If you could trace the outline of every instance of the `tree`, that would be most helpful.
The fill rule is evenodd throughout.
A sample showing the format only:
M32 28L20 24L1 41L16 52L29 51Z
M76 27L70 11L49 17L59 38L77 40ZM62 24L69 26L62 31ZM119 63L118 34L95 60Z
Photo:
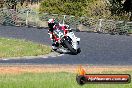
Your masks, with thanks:
M132 0L110 0L111 6L110 10L111 10L112 15L118 15L119 16L124 14L122 13L126 14L124 13L130 13L129 20L132 21Z
M132 0L126 0L123 5L123 10L124 10L128 13L130 13L130 21L132 21Z

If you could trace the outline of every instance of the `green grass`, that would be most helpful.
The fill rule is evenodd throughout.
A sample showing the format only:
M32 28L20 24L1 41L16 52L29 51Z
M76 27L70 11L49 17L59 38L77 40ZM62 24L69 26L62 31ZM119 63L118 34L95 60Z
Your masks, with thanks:
M4 74L3 76L1 73L0 78L0 88L132 88L132 83L128 84L86 84L82 86L78 85L76 82L75 77L76 79L76 74L63 72L59 72L57 73L26 73L14 75ZM126 72L128 73L132 75L132 72ZM126 73L125 71L124 73Z
M30 56L35 56L47 54L51 52L51 48L48 46L40 44L37 44L29 41L21 40L12 39L0 38L0 58L11 57L15 57Z

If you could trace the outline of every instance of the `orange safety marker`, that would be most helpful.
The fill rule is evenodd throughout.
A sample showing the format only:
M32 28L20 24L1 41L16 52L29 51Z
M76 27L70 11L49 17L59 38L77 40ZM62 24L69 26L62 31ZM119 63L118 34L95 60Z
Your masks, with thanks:
M78 69L78 75L85 75L86 74L86 70L80 65Z

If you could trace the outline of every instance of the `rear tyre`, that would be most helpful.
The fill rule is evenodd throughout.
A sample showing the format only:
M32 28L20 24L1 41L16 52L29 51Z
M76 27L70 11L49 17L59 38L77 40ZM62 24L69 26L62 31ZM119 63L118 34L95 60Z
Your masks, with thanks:
M58 45L54 44L52 44L52 49L53 51L57 51L58 47Z
M79 47L77 50L77 53L80 53L81 51L81 49Z

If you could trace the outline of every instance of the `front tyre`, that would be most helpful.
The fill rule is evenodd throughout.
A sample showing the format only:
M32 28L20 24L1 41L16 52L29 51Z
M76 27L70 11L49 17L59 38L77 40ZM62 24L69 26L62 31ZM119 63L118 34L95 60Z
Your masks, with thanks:
M67 40L65 40L63 41L66 46L71 52L73 55L77 55L78 54L76 50L72 48L72 47Z

